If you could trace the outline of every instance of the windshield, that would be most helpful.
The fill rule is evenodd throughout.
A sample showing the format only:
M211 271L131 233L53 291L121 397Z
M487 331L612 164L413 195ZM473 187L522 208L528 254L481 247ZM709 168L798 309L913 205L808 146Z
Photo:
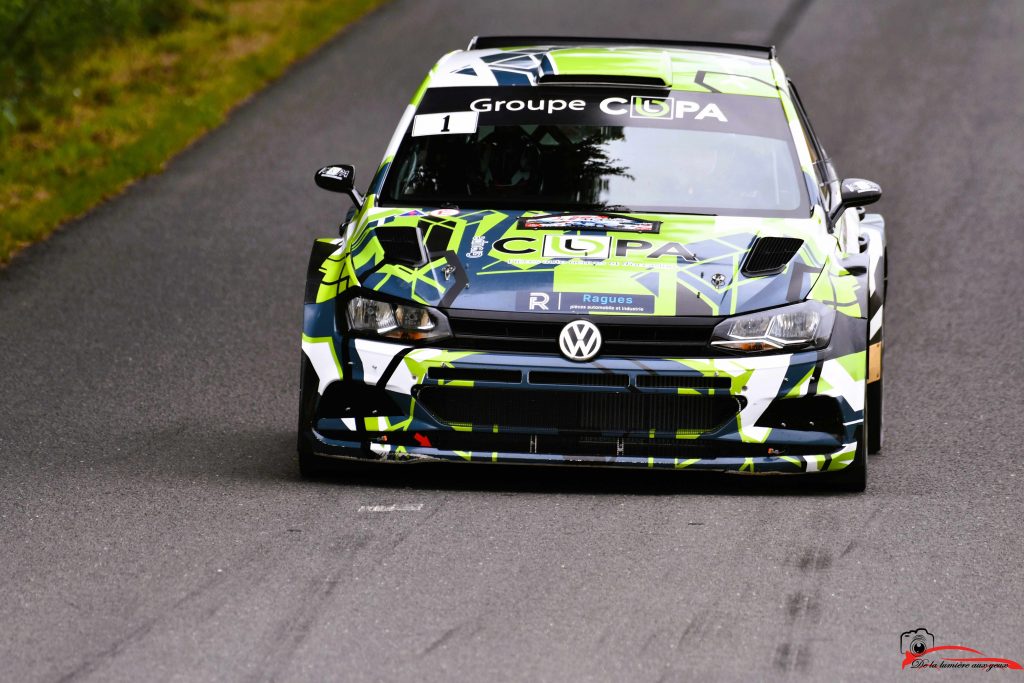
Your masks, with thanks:
M655 104L600 93L591 97L553 98L544 90L545 99L464 98L462 103L450 91L480 89L452 88L440 102L423 102L391 165L380 194L382 204L563 211L616 211L777 216L807 216L809 209L792 141L779 102L768 98L682 93L677 97L644 98Z

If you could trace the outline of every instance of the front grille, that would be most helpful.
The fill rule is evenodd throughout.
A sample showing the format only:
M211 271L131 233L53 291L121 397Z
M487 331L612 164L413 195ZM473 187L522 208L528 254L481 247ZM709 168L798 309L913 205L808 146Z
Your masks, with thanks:
M715 389L730 390L732 383L731 377L703 377L672 375L637 375L636 385L641 388L682 388L705 389Z
M635 318L628 321L605 319L602 315L590 318L601 331L603 342L600 355L641 356L669 356L689 354L707 354L711 332L719 319L704 318L670 319ZM506 317L500 318L487 318L463 315L453 310L449 319L453 337L447 344L457 349L558 354L558 337L565 324L580 317L535 315L525 318Z
M782 270L796 254L803 244L803 240L797 238L763 237L758 239L746 258L742 271L745 275L756 276L766 275Z
M449 425L598 432L647 432L651 430L702 433L716 428L737 414L741 406L736 398L725 395L706 396L608 391L604 392L505 389L499 388L440 386L420 386L415 394L420 405L443 423Z
M529 376L530 384L553 385L566 385L612 387L623 387L628 386L630 380L629 375L614 373L604 373L592 372L582 373L554 371L530 371Z
M427 374L428 379L441 382L446 381L469 381L478 382L521 383L522 373L518 370L485 369L444 367L430 367Z

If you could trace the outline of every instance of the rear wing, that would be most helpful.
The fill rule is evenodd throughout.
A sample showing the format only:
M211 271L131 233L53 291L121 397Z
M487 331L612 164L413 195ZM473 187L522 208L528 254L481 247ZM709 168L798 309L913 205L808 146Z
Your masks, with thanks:
M685 41L632 38L543 36L475 36L470 40L467 50L534 46L637 46L666 47L705 50L770 59L774 59L776 55L775 46L765 46L733 43L698 41Z

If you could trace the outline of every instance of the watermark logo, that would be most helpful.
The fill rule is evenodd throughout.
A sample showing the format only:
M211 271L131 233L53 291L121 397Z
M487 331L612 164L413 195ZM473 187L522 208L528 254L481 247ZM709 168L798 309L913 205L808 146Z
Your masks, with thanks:
M902 633L900 637L900 653L904 655L901 669L969 669L990 671L996 669L1023 670L1021 664L1013 660L986 656L983 652L969 647L958 645L935 645L935 637L926 628L919 628Z

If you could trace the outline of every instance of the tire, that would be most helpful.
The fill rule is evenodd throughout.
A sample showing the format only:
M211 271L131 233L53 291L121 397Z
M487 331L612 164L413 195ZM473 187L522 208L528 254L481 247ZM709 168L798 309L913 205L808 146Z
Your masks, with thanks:
M841 470L834 472L826 472L816 476L824 477L824 483L830 488L837 491L856 492L862 492L866 490L867 480L869 436L871 427L871 422L868 391L865 389L864 423L857 435L855 455L851 463Z
M300 377L300 392L297 444L298 469L301 477L305 479L314 479L321 478L334 472L332 459L316 455L313 451L311 441L311 434L316 405L317 394L316 389L318 380L314 369L306 356L302 353L302 365Z
M882 354L879 359L881 367L879 381L866 384L866 397L865 414L867 421L867 452L873 455L879 453L883 447L884 429L884 416L883 412L884 400L883 386L884 374L884 311L881 329L879 333L879 341L882 345ZM868 349L870 348L870 337Z
M858 439L854 459L846 468L834 473L827 473L823 476L828 477L828 482L834 490L852 492L864 492L867 485L867 470L868 466L867 447L867 441L863 427Z
M877 381L867 385L866 398L867 403L865 409L868 421L868 427L867 452L873 455L879 453L883 446L884 431L883 419L883 377Z

